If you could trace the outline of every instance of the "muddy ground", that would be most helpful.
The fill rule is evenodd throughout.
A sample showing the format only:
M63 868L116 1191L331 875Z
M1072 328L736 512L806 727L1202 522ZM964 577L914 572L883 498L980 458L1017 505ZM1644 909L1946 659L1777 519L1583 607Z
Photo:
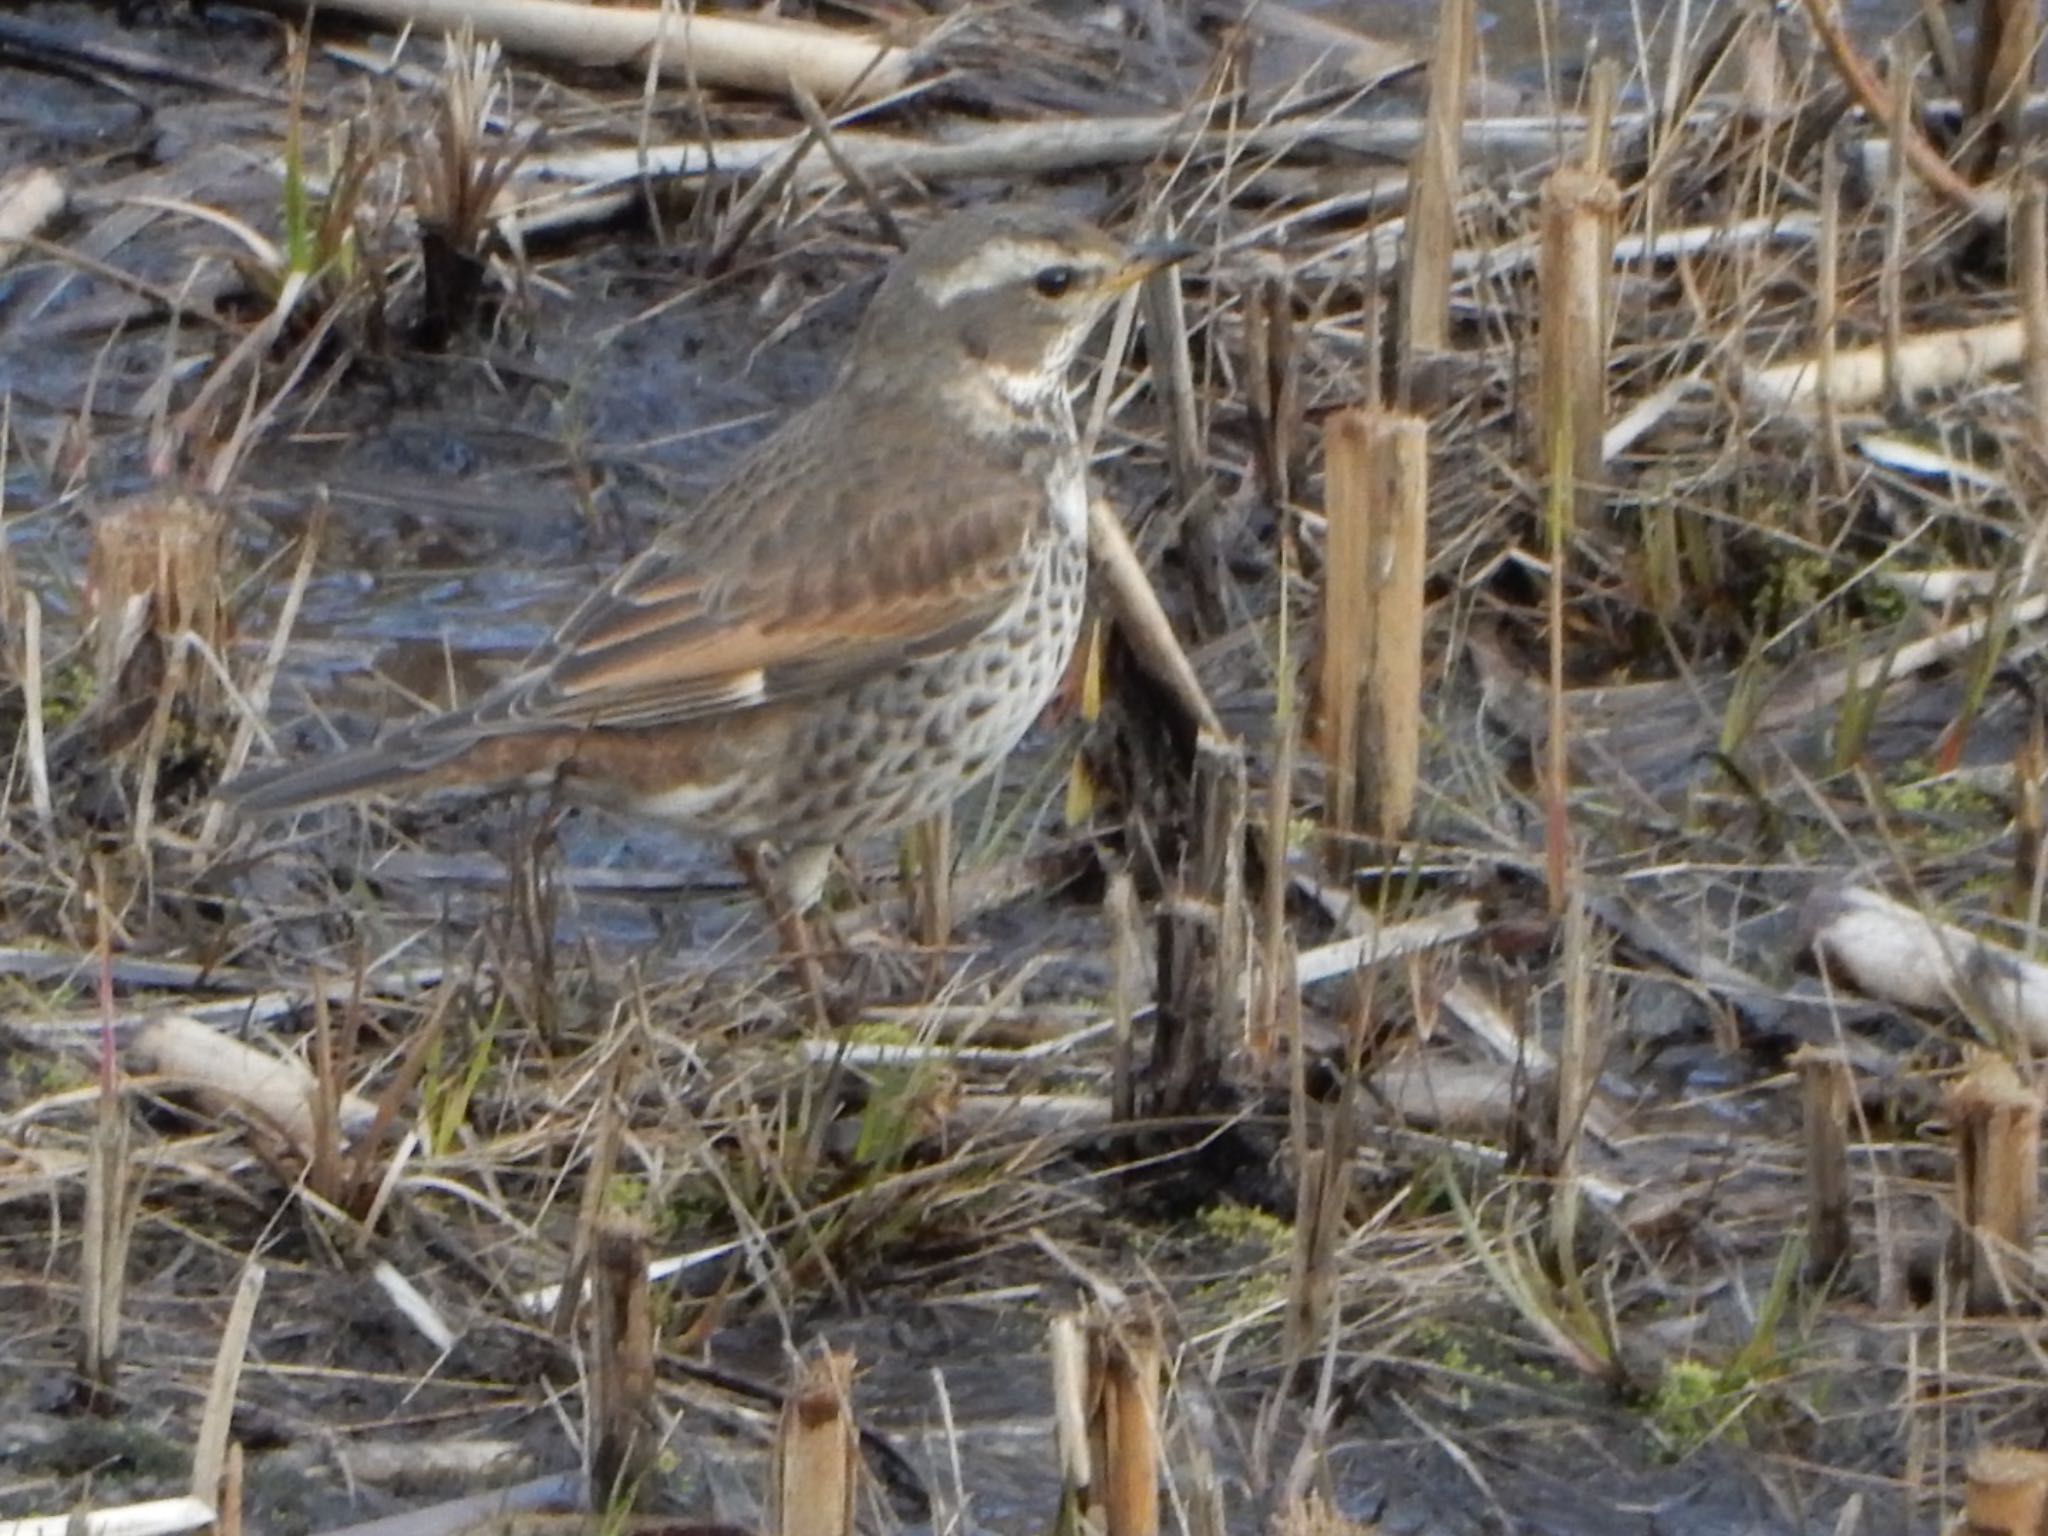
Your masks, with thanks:
M1933 1529L1977 1443L2040 1438L2034 1317L1960 1319L1935 1298L1950 1160L1937 1113L1959 1030L1832 992L1801 952L1799 902L1824 880L1897 873L1955 895L2013 860L2011 801L1926 768L1971 680L1941 671L1879 713L1870 757L1901 786L1888 824L1838 787L1799 799L1828 754L1827 720L1782 722L1759 778L1716 781L1715 730L1740 670L1708 641L1686 652L1702 697L1671 715L1613 712L1586 733L1627 766L1628 794L1589 770L1584 819L1608 1120L1581 1167L1621 1193L1589 1203L1568 1258L1546 1251L1557 1167L1537 1094L1474 1130L1338 1087L1350 1028L1360 1080L1433 1044L1454 1057L1443 997L1475 979L1543 1045L1560 1038L1564 937L1546 913L1532 745L1466 637L1492 619L1513 658L1540 672L1532 506L1514 500L1509 394L1490 381L1443 404L1431 630L1429 790L1416 845L1357 886L1391 920L1479 900L1484 932L1463 949L1302 988L1318 1101L1357 1115L1356 1178L1335 1259L1336 1319L1298 1370L1282 1368L1295 1177L1283 1071L1239 1077L1230 1108L1189 1136L962 1129L958 1101L1105 1092L1110 1050L1099 1033L1028 1065L833 1066L726 851L588 813L507 799L353 807L205 836L220 744L192 743L157 783L157 831L134 842L134 761L65 726L92 713L87 554L106 508L203 478L234 418L181 440L165 429L264 307L232 232L191 214L198 204L278 238L288 68L279 24L252 12L37 4L10 14L121 60L0 41L0 172L44 166L68 182L70 208L0 276L9 585L40 600L57 814L42 824L13 760L0 916L10 959L0 1109L0 1518L65 1513L181 1492L228 1301L251 1259L268 1271L235 1408L250 1529L317 1532L582 1464L585 1338L521 1299L560 1278L607 1202L647 1221L656 1252L712 1252L656 1291L666 1449L646 1502L693 1519L753 1523L787 1353L822 1339L859 1354L863 1421L895 1450L868 1514L910 1528L1044 1529L1056 1506L1044 1321L1081 1275L1150 1296L1176 1363L1167 1451L1182 1521L1216 1489L1230 1530L1255 1530L1300 1486L1386 1531L1693 1532ZM288 336L261 378L281 402L226 486L227 668L246 686L285 610L303 537L320 538L255 757L298 756L471 694L521 655L740 449L823 388L891 246L857 196L787 196L718 274L704 272L737 189L667 189L630 217L498 253L485 309L430 348L413 286L294 357ZM1068 698L956 820L958 924L937 954L912 944L892 846L852 850L834 901L872 955L856 965L867 1039L1027 1047L1103 1019L1118 979L1104 871L1143 863L1150 830L1118 779L1160 762L1122 739L1160 706L1138 682L1095 723ZM102 1010L122 1027L168 1009L309 1057L349 1039L338 1076L368 1100L397 1080L417 1142L373 1224L284 1144L239 1113L144 1072L128 1089L136 1204L120 1367L97 1390L77 1370L82 1221ZM1272 784L1282 510L1258 502L1239 375L1218 341L1204 369L1214 477L1230 509L1220 558L1183 538L1155 399L1141 389L1108 430L1101 467L1225 721L1248 738L1255 798ZM909 133L1020 104L971 67L1012 45L1039 111L1066 90L1102 115L1184 102L1203 78L1206 21L1149 50L1143 25L1054 12L980 16L956 97L909 105L890 124ZM1792 1049L1846 1036L1867 1073L1855 1200L1864 1249L1832 1284L1779 1284L1805 1210ZM419 133L432 84L381 82L320 46L305 71L309 143L365 118ZM630 141L639 101L630 82L519 63L513 93L566 136ZM1673 471L1671 499L1721 521L1804 482L1813 449L1754 439L1760 462ZM1120 220L1161 180L1162 166L1079 169L1023 189ZM1192 270L1195 312L1212 317L1297 250L1282 231ZM1287 923L1303 951L1341 935L1315 837L1302 837ZM1772 582L1823 587L1872 557L1847 538L1757 581L1723 573L1746 624ZM1604 633L1574 667L1587 689L1683 674L1659 644L1625 657ZM365 1476L369 1448L494 1442L489 1466ZM882 190L906 225L1020 185L990 178ZM2001 692L1967 745L1965 768L2012 762L2033 714ZM1304 345L1307 420L1358 397L1359 368ZM373 1275L380 1261L401 1273L454 1329L445 1349L407 1322ZM1497 79L1526 104L1550 73L1501 26ZM1921 491L1863 481L1842 503L1911 523ZM774 106L715 98L718 132L795 130ZM1064 817L1078 750L1103 796L1093 817ZM1347 110L1397 119L1417 106L1413 80ZM1673 454L1713 453L1719 420L1688 419ZM1292 803L1315 826L1321 770L1307 763ZM697 121L684 92L653 106L671 132ZM1363 172L1340 157L1287 195ZM1 712L13 741L26 709L18 677Z

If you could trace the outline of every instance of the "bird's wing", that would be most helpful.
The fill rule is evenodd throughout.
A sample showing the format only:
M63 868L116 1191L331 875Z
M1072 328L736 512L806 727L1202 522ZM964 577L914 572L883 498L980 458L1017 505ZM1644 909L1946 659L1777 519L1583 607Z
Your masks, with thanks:
M1029 479L977 456L971 493L960 482L972 445L941 445L915 475L902 474L900 437L861 431L858 419L800 425L801 417L745 457L719 488L578 608L528 669L491 691L468 717L470 728L493 732L543 725L638 727L675 724L804 697L853 683L958 644L988 626L1017 596L1030 571L1028 548L1045 513ZM884 505L871 492L877 477L898 487Z

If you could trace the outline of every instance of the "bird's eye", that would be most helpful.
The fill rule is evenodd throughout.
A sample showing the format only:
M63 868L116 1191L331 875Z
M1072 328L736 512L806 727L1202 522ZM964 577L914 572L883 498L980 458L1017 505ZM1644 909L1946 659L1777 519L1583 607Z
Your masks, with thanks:
M1042 269L1032 278L1032 285L1038 294L1049 299L1056 299L1067 293L1077 280L1078 273L1072 266L1058 265Z

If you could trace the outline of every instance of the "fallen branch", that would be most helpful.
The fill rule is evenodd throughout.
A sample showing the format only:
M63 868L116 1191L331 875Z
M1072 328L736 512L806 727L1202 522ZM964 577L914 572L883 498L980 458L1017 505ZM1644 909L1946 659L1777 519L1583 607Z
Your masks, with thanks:
M2019 318L1908 338L1896 349L1896 386L1901 394L1912 395L1970 383L1992 372L2017 366L2024 357L2024 328ZM1783 412L1816 411L1822 378L1819 359L1807 358L1746 371L1741 384L1743 397L1755 407ZM1884 348L1877 346L1836 352L1826 382L1836 409L1856 409L1880 400L1885 386Z
M1166 155L1270 156L1301 148L1335 150L1377 160L1406 158L1426 128L1420 119L1369 121L1330 117L1281 120L1246 129L1211 130L1182 112L1138 116L1064 119L984 126L938 138L915 138L863 130L838 131L833 138L844 164L879 184L893 178L924 182L986 177L1025 177L1107 166L1141 164ZM752 173L780 160L803 136L731 139L707 145L700 140L528 158L515 178L525 197L517 213L524 228L545 228L606 216L637 202L643 181ZM1463 125L1461 159L1490 157L1521 167L1550 160L1584 136L1582 122L1549 118L1474 118ZM793 187L806 190L838 184L844 173L832 160L810 156L790 174ZM574 187L537 191L535 183L571 183Z
M302 1156L310 1156L316 1145L315 1100L319 1088L311 1072L298 1060L270 1055L186 1016L174 1015L153 1020L136 1035L129 1048L133 1058L162 1076L211 1097L231 1103L285 1137ZM354 1095L345 1095L336 1115L343 1135L354 1138L375 1122L376 1107Z
M2033 1050L2048 1048L2048 968L2013 950L1986 942L1962 928L1935 921L1911 907L1870 890L1853 887L1824 887L1808 898L1802 921L1815 953L1865 993L1905 1007L1934 1011L1959 1011L1998 1034L2019 1037Z
M871 101L902 88L916 60L910 51L854 34L803 23L702 15L689 9L585 5L552 0L329 0L322 13L341 11L368 20L433 33L456 34L467 26L479 40L495 40L509 49L588 67L643 66L651 55L664 76L698 83L781 95L795 82L826 102ZM312 0L257 0L269 8L303 17L314 11Z

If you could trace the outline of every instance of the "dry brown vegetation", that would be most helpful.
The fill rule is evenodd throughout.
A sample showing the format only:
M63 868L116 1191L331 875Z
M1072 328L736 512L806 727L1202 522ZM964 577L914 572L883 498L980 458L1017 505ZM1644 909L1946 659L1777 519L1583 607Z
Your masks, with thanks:
M995 1528L1573 1530L1930 1530L1964 1501L1987 1529L2040 1530L2039 1068L2047 1037L2040 495L2048 488L2048 258L2023 7L1983 4L1978 62L1951 37L1848 35L1829 3L1678 7L1620 68L1547 57L1512 81L1488 72L1469 4L1446 0L1429 67L1290 6L866 7L851 71L773 92L684 48L624 71L534 57L539 31L302 32L229 6L143 17L118 32L81 4L0 18L0 68L32 126L0 120L1 665L0 1532L152 1499L134 1529L330 1530L403 1506L436 1532L488 1517L440 1496L510 1490L516 1505L826 1532L974 1518ZM906 233L958 202L1027 195L1203 247L1096 338L1077 409L1098 459L1102 603L1067 701L993 787L902 848L849 849L833 897L861 1017L827 1037L719 853L540 803L382 805L238 827L213 795L246 761L317 748L474 691L748 437L821 387L873 275Z

